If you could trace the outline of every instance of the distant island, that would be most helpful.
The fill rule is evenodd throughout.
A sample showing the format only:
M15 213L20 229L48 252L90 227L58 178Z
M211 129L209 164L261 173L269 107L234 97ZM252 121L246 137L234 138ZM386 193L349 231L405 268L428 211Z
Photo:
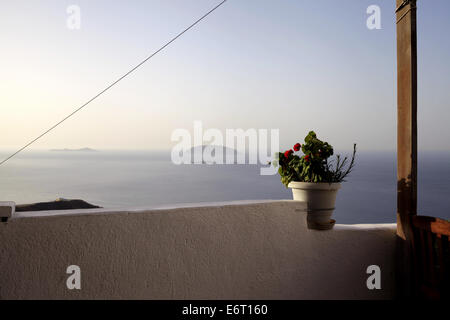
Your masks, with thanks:
M49 151L56 152L96 152L97 150L89 148L85 147L87 148L74 149L70 149L66 148L62 149L52 149Z
M59 210L85 209L88 209L101 208L101 207L91 204L83 200L75 199L68 199L60 198L56 200L49 202L43 202L30 204L16 205L16 212L38 211Z

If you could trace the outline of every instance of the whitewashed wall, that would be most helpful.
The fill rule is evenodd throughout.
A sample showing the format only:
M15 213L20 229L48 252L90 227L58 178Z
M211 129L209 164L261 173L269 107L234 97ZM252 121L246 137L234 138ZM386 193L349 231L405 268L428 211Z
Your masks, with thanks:
M109 212L104 210L18 213L6 224L0 223L0 298L5 299L220 299L381 299L392 298L394 294L395 225L336 225L332 231L315 231L306 229L305 204L293 201L272 201L268 202L239 202L138 211ZM66 286L66 267L77 264L81 269L81 290L68 290ZM368 290L366 268L370 265L380 265L382 290Z

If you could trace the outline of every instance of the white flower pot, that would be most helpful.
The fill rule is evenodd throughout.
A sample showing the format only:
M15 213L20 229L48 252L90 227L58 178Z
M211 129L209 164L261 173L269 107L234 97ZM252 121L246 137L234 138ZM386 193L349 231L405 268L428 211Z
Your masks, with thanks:
M292 182L287 186L292 189L293 195L293 199L307 203L307 217L308 227L312 229L329 229L333 227L335 221L331 219L331 217L335 208L336 195L341 186L341 183L322 183L300 182Z

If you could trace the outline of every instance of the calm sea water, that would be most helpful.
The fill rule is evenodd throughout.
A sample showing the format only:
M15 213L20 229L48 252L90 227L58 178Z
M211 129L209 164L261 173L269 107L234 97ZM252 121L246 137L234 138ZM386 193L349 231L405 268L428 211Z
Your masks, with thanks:
M0 167L0 200L11 200L17 203L28 203L54 200L58 198L78 198L107 208L142 207L181 203L263 199L292 199L291 192L280 183L278 176L260 176L258 165L175 165L170 162L170 154L166 152L56 152L52 151L42 152L27 151ZM357 166L338 194L337 207L334 216L338 223L384 223L395 222L396 202L396 159L394 153L360 153L357 160ZM419 157L418 198L419 213L450 219L450 153L421 153ZM7 152L0 152L1 159L6 156Z

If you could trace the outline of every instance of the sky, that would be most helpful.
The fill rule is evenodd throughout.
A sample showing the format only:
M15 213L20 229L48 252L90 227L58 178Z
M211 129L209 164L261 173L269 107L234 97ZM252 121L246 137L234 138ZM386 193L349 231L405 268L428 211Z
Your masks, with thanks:
M89 147L99 149L169 149L176 144L170 140L174 129L193 130L194 120L202 121L204 128L231 129L237 128L280 129L280 148L284 149L303 139L310 130L315 130L319 137L330 142L336 149L349 150L355 141L360 150L396 150L396 71L395 0L228 0L223 6L121 83L33 145L36 149ZM90 0L21 0L9 1L1 0L0 15L0 149L12 149L21 147L73 111L220 2L216 0L140 0L120 1ZM450 21L447 17L450 7L449 0L418 0L418 84L419 150L450 150L450 36ZM366 25L367 9L371 4L381 7L381 29L369 30ZM67 28L67 7L76 4L81 10L79 31Z

